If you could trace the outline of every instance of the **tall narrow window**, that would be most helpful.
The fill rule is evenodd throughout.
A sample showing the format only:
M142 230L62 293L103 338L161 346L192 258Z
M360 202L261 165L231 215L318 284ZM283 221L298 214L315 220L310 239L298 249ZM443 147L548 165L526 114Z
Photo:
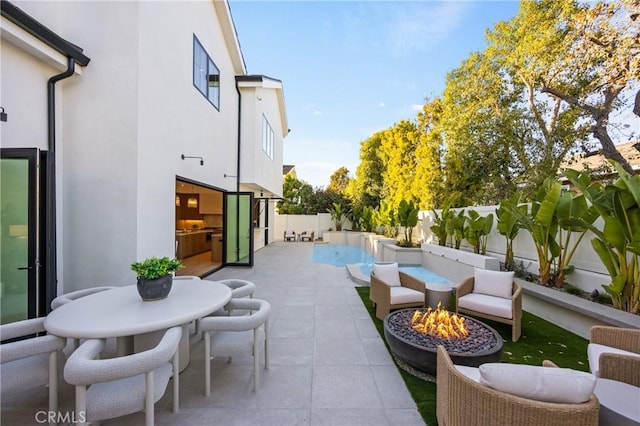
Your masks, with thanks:
M220 75L219 70L213 61L204 49L195 35L193 36L193 84L212 105L219 110L220 80Z
M272 161L274 157L274 132L271 126L266 117L263 114L262 129L262 146L263 150Z

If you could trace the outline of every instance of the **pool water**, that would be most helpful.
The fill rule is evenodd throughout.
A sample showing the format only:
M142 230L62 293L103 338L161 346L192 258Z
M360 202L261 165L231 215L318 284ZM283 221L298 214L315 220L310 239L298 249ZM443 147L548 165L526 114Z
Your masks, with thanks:
M327 264L340 267L356 264L365 276L369 276L372 269L372 265L376 260L374 257L359 247L340 245L315 245L312 254L312 262ZM417 278L426 283L435 283L451 285L451 281L431 271L420 266L400 266L399 269L404 272Z
M313 263L319 263L342 267L349 264L370 263L375 262L375 258L371 255L359 247L339 245L315 245L313 250L312 259L311 259Z

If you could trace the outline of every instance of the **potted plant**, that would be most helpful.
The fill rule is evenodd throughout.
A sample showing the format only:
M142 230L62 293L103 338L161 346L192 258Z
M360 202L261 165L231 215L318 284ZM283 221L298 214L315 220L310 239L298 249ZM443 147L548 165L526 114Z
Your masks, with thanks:
M171 274L184 266L181 261L167 257L158 258L152 257L139 262L135 262L131 264L131 268L137 275L137 288L141 298L146 301L160 300L166 298L171 289L173 275Z

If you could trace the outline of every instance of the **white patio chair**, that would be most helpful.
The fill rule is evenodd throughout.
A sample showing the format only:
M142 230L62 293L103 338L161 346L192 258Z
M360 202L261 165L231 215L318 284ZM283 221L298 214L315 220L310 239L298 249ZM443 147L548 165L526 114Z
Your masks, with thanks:
M174 327L167 330L157 346L151 349L123 357L107 359L95 359L104 347L104 339L90 339L83 343L69 358L64 369L65 380L76 387L76 418L90 422L122 416L144 410L147 426L154 425L154 405L165 393L169 380L173 375L173 412L179 412L179 353L178 348L182 333L181 327Z
M66 345L66 339L51 335L43 335L1 344L0 348L0 385L3 392L9 392L41 386L48 386L49 400L49 412L58 412L58 367L59 351ZM44 318L36 318L11 323L0 326L0 338L5 341L44 332Z
M75 291L63 294L53 299L51 303L51 309L54 310L65 304L82 297L108 290L115 288L114 286L100 286L98 287L88 288Z
M254 392L259 386L259 358L260 352L264 347L265 368L268 368L268 320L271 309L270 304L264 300L254 299L232 299L227 305L229 309L250 311L250 315L236 316L216 316L206 317L200 320L201 330L204 334L205 395L209 396L211 392L211 360L215 357L228 357L230 362L233 356L250 353L253 357L254 365Z

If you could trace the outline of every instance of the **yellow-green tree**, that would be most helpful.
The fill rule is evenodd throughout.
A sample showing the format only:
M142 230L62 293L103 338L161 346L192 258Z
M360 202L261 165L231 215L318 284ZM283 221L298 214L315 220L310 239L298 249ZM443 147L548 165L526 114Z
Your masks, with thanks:
M376 208L380 205L380 201L384 197L383 186L383 172L385 167L380 154L382 139L384 132L381 131L374 134L360 144L360 162L356 170L356 177L350 181L346 191L347 195L356 203L362 206L366 206Z
M440 118L442 111L441 98L435 98L431 100L427 99L421 111L417 114L418 136L415 151L416 163L415 176L412 183L411 192L417 201L421 209L428 210L441 207L443 196L443 173L441 160L443 153L443 142L440 130Z
M383 178L385 191L387 195L386 200L393 206L398 206L401 200L405 200L409 201L414 200L412 188L416 172L416 149L420 135L417 126L414 122L407 120L403 120L384 132L381 140L380 155L384 165Z
M327 189L336 192L340 194L344 194L346 190L350 180L349 175L349 171L346 167L342 166L333 173L330 177L330 182Z

